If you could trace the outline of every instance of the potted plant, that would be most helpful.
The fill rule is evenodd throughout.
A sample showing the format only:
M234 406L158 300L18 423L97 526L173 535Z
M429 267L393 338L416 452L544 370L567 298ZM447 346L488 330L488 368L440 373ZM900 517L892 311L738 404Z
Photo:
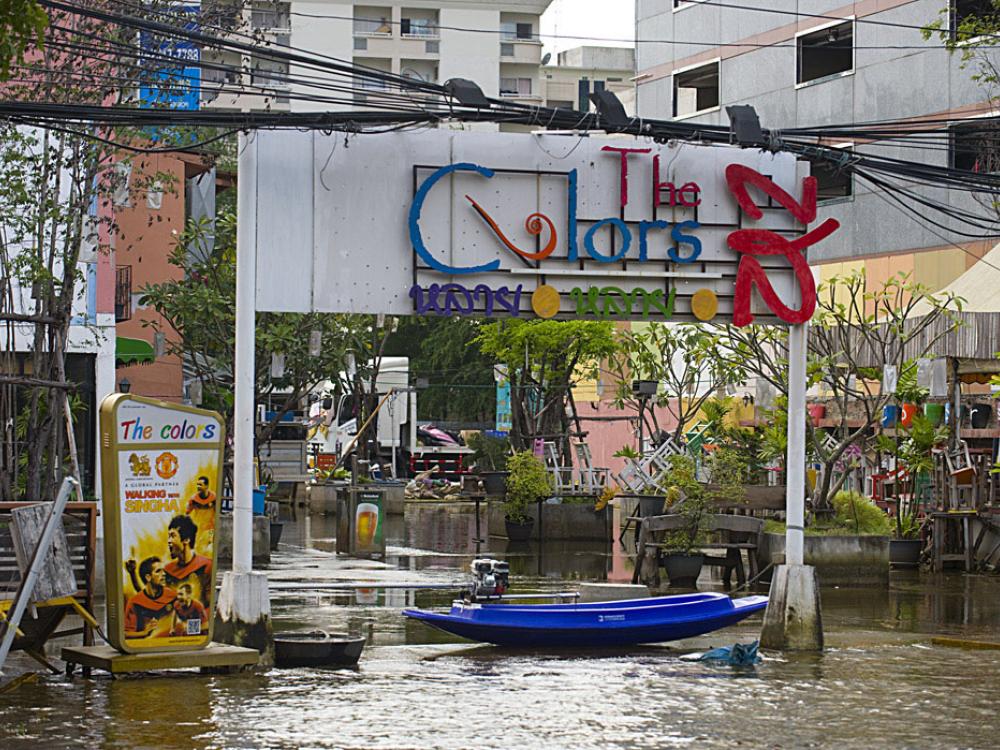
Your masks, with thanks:
M526 512L529 506L549 496L553 492L550 474L542 461L529 451L513 453L507 460L506 492L503 503L507 536L512 541L523 541L529 539L535 520Z
M929 397L929 390L917 385L917 369L915 364L910 363L902 368L896 388L896 397L901 403L899 422L903 428L910 428L914 418L923 403Z
M704 562L704 556L699 547L705 540L710 513L706 489L696 478L696 468L694 460L689 455L674 455L669 458L670 469L667 480L666 506L670 513L681 515L684 519L683 526L666 534L661 547L661 561L669 578L671 586L694 586Z
M469 437L468 446L474 450L473 459L477 468L477 472L482 480L485 491L488 495L494 495L499 496L504 494L507 475L507 463L510 452L510 443L508 437L499 437L477 433Z
M905 476L897 479L897 501L895 505L895 538L890 541L890 562L899 565L917 566L924 542L918 538L920 529L919 517L921 506L919 491L922 479L933 470L933 449L947 440L948 427L936 426L922 414L915 414L911 427L903 438L897 442L885 436L879 436L879 449L895 457L898 465L906 471ZM902 501L907 495L910 499L909 504Z

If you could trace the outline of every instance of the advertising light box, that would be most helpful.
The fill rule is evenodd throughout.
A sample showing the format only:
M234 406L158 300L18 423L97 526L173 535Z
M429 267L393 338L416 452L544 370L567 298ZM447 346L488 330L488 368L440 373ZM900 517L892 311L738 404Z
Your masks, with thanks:
M225 425L218 413L117 393L102 401L100 416L106 579L109 641L119 650L129 653L199 649L211 642L217 549L215 538Z

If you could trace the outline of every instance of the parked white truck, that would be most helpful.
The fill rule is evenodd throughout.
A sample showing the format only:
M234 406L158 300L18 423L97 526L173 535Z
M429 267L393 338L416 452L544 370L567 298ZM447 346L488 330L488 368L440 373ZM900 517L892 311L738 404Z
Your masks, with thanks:
M418 439L417 408L417 390L410 385L409 361L407 357L383 357L375 383L377 400L380 405L376 418L376 439L380 464L391 466L391 473L397 477L408 477L437 466L439 475L453 477L467 472L473 451L466 446L436 446L422 445ZM337 384L327 380L318 390L329 404L323 424L310 441L319 445L320 452L341 456L343 451L354 452L357 447L355 440L360 426L356 418L354 400L351 394L338 393Z

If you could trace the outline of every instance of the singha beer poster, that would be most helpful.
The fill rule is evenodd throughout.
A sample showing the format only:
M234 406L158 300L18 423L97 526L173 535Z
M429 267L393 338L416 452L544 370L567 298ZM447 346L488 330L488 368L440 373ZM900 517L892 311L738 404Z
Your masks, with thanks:
M101 409L103 507L109 641L123 652L186 650L202 648L210 642L214 613L215 537L221 461L224 440L222 419L218 413L118 393L104 400Z

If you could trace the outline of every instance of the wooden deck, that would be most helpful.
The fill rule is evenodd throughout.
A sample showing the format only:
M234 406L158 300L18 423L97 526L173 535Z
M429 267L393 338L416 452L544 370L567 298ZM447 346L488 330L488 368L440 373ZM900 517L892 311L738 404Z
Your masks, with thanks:
M192 651L180 651L131 654L124 654L107 645L75 647L63 647L61 657L66 663L67 674L72 674L77 664L83 668L85 677L89 675L91 669L99 669L115 674L195 668L208 669L234 669L258 664L259 652L255 649L221 644L213 642L203 649Z

